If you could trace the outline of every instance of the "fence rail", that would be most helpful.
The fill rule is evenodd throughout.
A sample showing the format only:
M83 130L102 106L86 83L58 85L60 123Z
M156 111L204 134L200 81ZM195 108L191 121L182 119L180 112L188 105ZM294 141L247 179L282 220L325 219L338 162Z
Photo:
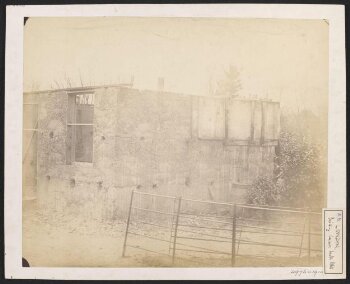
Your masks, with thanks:
M261 257L265 255L242 253L242 246L264 247L268 249L275 248L294 250L299 258L306 250L309 263L313 252L319 253L322 249L312 248L312 237L317 238L322 236L319 225L316 232L311 228L320 224L312 221L312 218L319 218L321 213L308 210L304 208L278 207L259 206L250 204L239 204L220 202L197 200L137 191L132 191L130 201L122 254L125 257L127 247L141 250L161 255L167 255L174 266L177 258L203 264L195 258L213 255L226 256L226 261L230 261L231 266L235 266L237 257ZM157 208L145 208L134 204L135 195L152 197L161 199L163 204L167 200L171 202L172 212L161 210ZM294 220L278 220L253 218L249 216L245 216L247 211L251 212L268 212L274 216L282 217L286 214L299 217L304 216L303 222L298 222ZM144 246L130 243L129 235L135 236L166 244L168 244L167 252L156 250L154 244L151 249ZM166 231L169 235L168 239L139 232L131 227L137 224L141 224ZM186 210L186 204L198 203L215 211L218 207L225 208L225 214L196 213ZM284 238L290 237L299 242L299 245L280 244L274 240L278 235ZM166 218L170 226L161 224L156 216L162 216ZM134 212L144 212L142 219L134 220L137 214ZM266 259L273 258L273 256L266 254ZM292 227L302 226L300 231ZM257 236L265 236L262 242ZM149 222L146 215L152 216ZM261 223L269 225L267 226L256 225ZM289 225L287 230L283 225Z

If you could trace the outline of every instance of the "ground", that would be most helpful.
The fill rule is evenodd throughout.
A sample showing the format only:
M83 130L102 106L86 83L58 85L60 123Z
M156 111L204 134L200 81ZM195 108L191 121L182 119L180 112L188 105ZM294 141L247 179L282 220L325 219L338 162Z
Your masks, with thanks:
M49 214L45 211L39 210L35 205L25 205L23 217L23 255L29 262L31 266L52 267L138 267L157 266L161 267L172 266L171 253L167 255L160 255L130 247L126 251L126 257L122 257L123 246L126 224L126 220L116 220L102 223L98 220L91 220L87 222L82 218L74 218L53 213ZM314 256L309 260L303 252L301 259L295 250L282 249L274 247L264 247L240 244L240 254L247 256L236 256L235 266L322 266L322 259L320 255ZM183 258L185 252L178 251L175 266L231 266L231 255L227 255L216 257L206 254L201 254L194 256ZM166 254L170 252L168 244L152 240L142 240L134 235L129 235L128 244L163 252ZM149 231L152 235L162 239L170 238L169 231L157 228L157 230ZM133 232L144 234L143 228L134 222L131 226ZM271 258L254 257L245 257L252 254L267 254ZM230 252L230 244L215 248ZM283 245L292 245L292 241L284 236ZM254 240L265 241L263 237L255 233ZM276 236L272 236L268 241L278 243ZM187 239L183 239L178 243L186 244ZM206 245L204 243L196 242L200 246ZM179 244L176 248L185 248Z

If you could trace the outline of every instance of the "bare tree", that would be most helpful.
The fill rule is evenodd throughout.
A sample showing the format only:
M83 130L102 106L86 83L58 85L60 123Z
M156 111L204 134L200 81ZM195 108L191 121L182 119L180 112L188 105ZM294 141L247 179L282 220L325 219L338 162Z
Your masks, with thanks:
M233 97L233 96L237 96L239 91L241 88L240 73L238 69L234 66L230 65L228 69L224 71L224 75L225 74L223 79L217 82L217 87L214 95L218 95L223 96L223 95Z

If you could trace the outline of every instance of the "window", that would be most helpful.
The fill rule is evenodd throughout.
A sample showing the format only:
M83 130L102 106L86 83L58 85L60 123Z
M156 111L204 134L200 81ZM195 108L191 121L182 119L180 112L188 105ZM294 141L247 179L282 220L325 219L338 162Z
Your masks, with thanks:
M67 164L71 164L73 162L83 162L92 163L93 157L93 127L94 105L94 93L74 93L72 94L68 94L68 103L67 126Z

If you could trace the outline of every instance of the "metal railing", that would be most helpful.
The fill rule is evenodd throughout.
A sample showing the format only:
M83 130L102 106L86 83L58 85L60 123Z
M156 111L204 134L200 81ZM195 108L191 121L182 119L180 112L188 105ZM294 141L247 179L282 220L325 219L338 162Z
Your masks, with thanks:
M127 223L125 233L123 248L122 255L124 257L126 253L126 247L130 247L162 255L169 255L169 254L151 249L149 249L139 246L132 245L128 243L128 239L129 235L133 235L162 242L170 243L172 240L161 239L163 238L155 237L150 235L142 234L132 231L130 229L132 223L132 219L134 211L141 211L145 213L150 213L158 215L170 216L172 217L177 214L152 209L144 208L137 206L133 205L134 201L134 197L136 194L141 195L153 196L154 197L171 200L174 200L174 207L177 200L177 198L175 197L162 195L143 192L136 191L132 191L130 201L128 213ZM138 223L160 228L166 229L170 229L170 227L152 222L148 222L144 220L138 220ZM156 220L158 218L152 218Z
M321 246L322 238L321 230L322 226L321 224L322 214L319 212L315 212L301 208L279 207L275 207L259 206L247 204L236 204L236 211L240 208L241 210L240 215L237 211L235 217L237 223L236 226L239 231L239 236L237 242L237 247L236 254L238 255L240 244L253 245L290 249L297 252L297 257L300 258L303 251L307 251L307 258L309 264L313 252L320 253L322 252L321 248L312 248L312 237L319 238L319 243ZM299 246L257 241L242 238L242 232L249 236L250 235L260 235L267 236L269 235L287 237L294 237L294 239L300 238ZM283 216L292 214L295 217L303 217L303 222L290 221L286 220L278 220L249 218L244 216L244 210L248 210L268 212L277 215ZM307 245L304 246L305 235L307 238ZM250 257L255 255L241 255L241 257ZM258 223L268 223L268 226L261 225ZM269 257L269 255L261 255L258 257ZM283 228L283 225L289 225L288 228ZM299 230L295 227L302 226Z
M249 204L238 204L198 200L136 191L132 191L131 196L124 240L122 255L125 256L127 247L168 256L173 266L177 258L210 266L214 263L208 263L204 261L209 255L211 260L216 259L221 261L230 262L230 266L235 266L237 257L245 257L272 258L268 253L264 255L239 253L243 246L257 246L261 247L286 249L295 251L300 259L303 252L307 252L309 263L313 252L321 252L320 248L312 248L312 237L321 237L321 224L318 228L316 223L312 222L312 218L319 218L322 213L307 211L298 208L258 206ZM147 208L134 204L135 195L144 196L161 199L172 203L172 212L166 211L155 208ZM135 220L136 224L142 224L169 233L169 238L163 238L149 234L141 233L130 229L134 225L132 218L136 216L135 212L143 212L141 220ZM255 217L245 216L247 211L256 212L267 212L276 216L287 214L295 216L304 216L303 222L280 220L256 218L257 213L251 214ZM131 235L169 245L166 251L155 250L153 244L151 249L141 245L131 244L130 235ZM277 236L299 238L299 245L280 244L268 238ZM206 211L219 211L218 209L224 209L225 214L209 213L202 210L193 211L188 209L193 207L186 205L196 203L202 205ZM166 218L170 226L160 223L158 219L160 215ZM148 214L152 215L152 221L148 221L145 217ZM302 230L295 229L298 225L302 225ZM304 246L305 235L307 238L307 246ZM312 230L313 224L318 230ZM284 229L283 225L290 225ZM148 230L149 233L155 230ZM259 225L265 223L269 225ZM263 242L261 236L264 236Z

